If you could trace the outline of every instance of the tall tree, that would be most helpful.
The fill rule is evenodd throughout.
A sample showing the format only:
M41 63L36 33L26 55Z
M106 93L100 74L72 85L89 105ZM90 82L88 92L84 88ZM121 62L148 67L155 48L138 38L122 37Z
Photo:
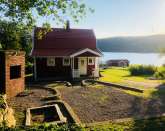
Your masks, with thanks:
M46 19L48 20L43 22L43 26L47 30L43 32L41 36L50 31L50 26L49 22L50 20L56 22L57 24L60 23L64 24L66 20L67 19L71 19L76 22L78 22L81 18L85 16L87 11L94 11L91 9L86 7L86 6L83 2L83 0L0 0L0 43L3 49L24 49L27 53L30 49L31 45L26 43L29 39L29 32L31 32L33 27L35 26L36 20L36 19L41 18L48 18Z
M31 38L30 33L27 29L27 27L23 24L13 22L3 21L0 20L0 44L2 49L6 50L6 49L25 50L27 53L28 54L31 48Z
M165 54L165 48L160 51L162 52L160 53Z
M35 19L40 17L45 18L51 19L57 23L64 23L65 21L65 19L72 19L76 22L78 22L82 17L86 15L86 13L88 10L93 11L92 9L86 7L86 6L83 2L83 0L0 0L0 14L6 18L11 21L17 22L21 22L25 23L25 25L29 26L33 26L35 23ZM48 23L46 22L45 22L43 23ZM44 25L49 25L47 24L46 24Z
M163 61L163 66L165 66L165 58L164 60L165 56L165 48L164 48L160 50L160 56L164 58L162 59Z

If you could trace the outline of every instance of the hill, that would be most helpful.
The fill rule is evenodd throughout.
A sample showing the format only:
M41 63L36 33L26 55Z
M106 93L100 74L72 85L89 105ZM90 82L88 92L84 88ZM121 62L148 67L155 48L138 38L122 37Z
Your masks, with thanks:
M116 37L100 39L97 40L97 45L100 50L104 52L131 52L148 53L154 53L158 52L163 48L165 48L165 35L154 35L150 36L146 36L130 37Z

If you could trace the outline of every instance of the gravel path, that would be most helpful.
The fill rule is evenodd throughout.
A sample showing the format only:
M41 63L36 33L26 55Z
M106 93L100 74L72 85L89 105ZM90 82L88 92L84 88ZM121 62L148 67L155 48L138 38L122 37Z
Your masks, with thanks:
M97 122L109 120L113 120L122 118L126 118L130 117L135 118L139 118L147 116L151 116L160 115L164 112L165 112L165 102L158 98L156 99L145 99L131 95L127 94L120 90L116 89L112 87L97 88L91 87L86 88L80 87L82 88L64 88L58 89L61 95L62 100L66 101L73 109L75 112L79 117L81 121L85 123L92 122Z

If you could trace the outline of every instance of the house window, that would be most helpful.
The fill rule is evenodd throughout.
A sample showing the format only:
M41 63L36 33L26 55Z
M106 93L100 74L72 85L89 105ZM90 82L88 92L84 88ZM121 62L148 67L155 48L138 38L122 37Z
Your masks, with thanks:
M63 58L63 65L65 66L69 66L70 64L70 58Z
M14 66L10 66L10 79L16 79L21 77L21 65L18 65Z
M88 58L88 65L94 65L94 60L96 59L92 58Z
M55 66L55 58L47 58L47 66Z

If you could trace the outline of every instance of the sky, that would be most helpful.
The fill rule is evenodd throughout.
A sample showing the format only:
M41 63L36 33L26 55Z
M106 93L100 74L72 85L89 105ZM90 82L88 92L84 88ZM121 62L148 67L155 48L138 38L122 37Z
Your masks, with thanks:
M70 22L71 28L86 28L93 29L95 33L97 38L101 38L119 36L139 36L146 35L161 34L165 34L165 0L84 0L87 6L88 6L94 9L96 11L93 13L88 13L88 14L81 22L77 24L72 22L73 21ZM53 23L51 23L52 26L57 26Z

